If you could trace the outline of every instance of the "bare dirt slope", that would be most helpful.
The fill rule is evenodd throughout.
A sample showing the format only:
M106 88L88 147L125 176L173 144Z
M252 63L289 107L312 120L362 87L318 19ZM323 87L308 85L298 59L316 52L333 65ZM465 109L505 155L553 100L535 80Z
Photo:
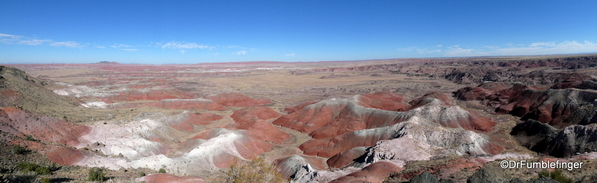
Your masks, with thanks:
M498 168L501 159L537 161L542 160L583 161L589 166L563 174L574 181L594 180L588 173L594 171L595 145L595 83L597 55L563 55L558 56L430 59L402 59L346 62L322 62L300 63L266 62L179 65L132 65L113 63L81 64L48 64L0 66L0 114L2 146L10 149L2 152L1 172L4 180L13 181L22 179L31 180L47 178L56 181L84 181L89 167L105 167L111 181L210 182L239 161L243 162L262 157L290 182L407 181L425 172L438 179L449 179L457 182L476 181L490 181L484 174L502 175L498 180L509 182L513 176L526 180L539 178L537 172L554 170L536 169L513 170ZM31 174L14 165L20 162L32 162L51 169L51 175ZM18 146L21 151L9 150Z

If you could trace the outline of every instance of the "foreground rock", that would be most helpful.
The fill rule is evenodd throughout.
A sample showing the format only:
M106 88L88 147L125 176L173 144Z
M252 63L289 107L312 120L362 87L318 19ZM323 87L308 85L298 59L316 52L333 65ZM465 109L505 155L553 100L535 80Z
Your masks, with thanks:
M511 134L524 146L534 151L558 157L569 157L580 153L593 152L597 152L597 124L585 125L572 125L559 130L550 126L550 125L533 120L528 120L513 128Z

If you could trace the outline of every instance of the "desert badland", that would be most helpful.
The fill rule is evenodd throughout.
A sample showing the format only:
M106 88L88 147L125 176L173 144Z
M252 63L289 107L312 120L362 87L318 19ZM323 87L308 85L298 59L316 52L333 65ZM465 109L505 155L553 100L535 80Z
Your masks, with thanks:
M17 64L0 66L0 157L1 179L9 182L47 180L58 182L79 182L88 180L88 171L97 166L104 170L106 180L116 182L214 182L228 180L235 169L259 160L260 166L251 167L258 176L262 181L321 182L451 182L554 182L545 172L556 172L568 180L580 182L595 182L597 167L597 90L597 55L550 55L549 56L410 59L322 62L248 62L175 65L146 65L103 62L92 64ZM503 161L552 162L582 162L582 167L571 170L564 168L502 168L499 163ZM50 172L46 174L23 168L28 163L47 168Z

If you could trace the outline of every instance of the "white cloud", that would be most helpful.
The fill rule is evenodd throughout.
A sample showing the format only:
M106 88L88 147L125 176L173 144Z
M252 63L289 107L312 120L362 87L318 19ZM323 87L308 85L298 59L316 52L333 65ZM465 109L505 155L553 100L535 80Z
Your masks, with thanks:
M464 49L459 46L461 45L455 45L448 47L448 49L445 53L446 56L476 56L474 52L473 53L474 49Z
M286 57L294 57L297 55L294 53L290 53L292 54L285 54Z
M516 44L518 45L509 44L508 47L503 48L494 46L484 46L490 50L462 49L458 45L450 47L446 52L445 56L496 56L519 55L535 55L558 54L562 54L585 53L597 52L597 43L592 42L588 41L581 42L573 41L565 41L560 43L552 42L537 42L526 45Z
M445 56L454 57L461 57L480 56L485 56L492 55L492 52L484 51L485 50L467 49L461 48L460 45L456 45L448 47L448 50L445 51Z
M8 44L13 44L14 42L19 40L22 36L7 34L0 33L0 42L2 42Z
M131 47L132 47L134 46L123 44L115 44L109 47L116 48Z
M105 47L107 46L99 45L94 47L98 48L102 48L100 49L107 48Z
M422 48L424 49L417 49L417 53L422 54L427 54L438 53L442 52L442 51L438 49L432 50L431 50L427 48Z
M597 43L586 41L582 42L572 41L566 41L559 43L553 43L539 42L533 43L528 46L519 47L499 48L495 50L495 54L504 55L529 55L552 54L580 53L597 52Z
M244 51L239 51L233 54L240 55L244 55L248 52Z
M180 50L180 53L183 54L187 51L185 50Z
M8 34L0 33L0 37L5 38L17 39L21 37L23 36L21 36Z
M138 49L122 49L120 50L129 51L138 51Z
M159 43L157 44L163 48L174 49L212 49L216 47L200 44L202 45L195 43L177 42L167 42L169 43L161 44Z
M80 43L73 41L65 41L63 42L53 42L49 43L49 45L54 46L61 46L75 48L81 48L86 46L80 44Z
M556 45L554 42L535 42L537 43L533 43L528 46L533 47L544 47L544 46L548 47L552 47Z
M397 49L398 51L407 52L416 52L420 54L428 54L439 53L443 51L439 49L436 49L422 48L414 47L409 47L405 48L401 48Z
M34 39L32 40L22 40L17 42L18 44L33 45L40 45L45 43L46 42L51 42L51 40L44 40Z
M248 49L246 47L236 46L225 46L225 48L233 48L244 49Z
M82 48L86 46L87 45L83 44L73 41L64 41L60 42L54 41L50 39L38 39L26 37L25 36L15 35L0 33L0 42L2 42L8 44L13 44L34 45L43 45L47 43L47 45L54 46L66 47L77 48Z

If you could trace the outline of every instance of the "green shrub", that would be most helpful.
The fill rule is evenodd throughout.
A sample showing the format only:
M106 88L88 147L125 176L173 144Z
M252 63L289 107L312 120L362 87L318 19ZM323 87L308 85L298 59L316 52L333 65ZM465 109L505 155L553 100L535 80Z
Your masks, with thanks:
M50 183L51 181L51 179L49 178L42 178L40 182L43 183Z
M21 155L27 153L28 150L26 148L19 145L12 145L10 151L14 154L19 154Z
M146 176L146 173L142 171L138 174L142 177Z
M17 168L23 171L28 172L34 172L39 175L48 175L52 172L50 168L38 165L38 164L24 162L20 162L17 166Z
M25 140L32 141L36 141L36 139L32 137L34 136L30 135L25 135Z
M89 168L88 176L88 180L91 181L104 181L106 179L105 176L106 172L105 174L104 169L95 167L90 169Z
M544 171L539 172L539 175L542 176L549 177L561 183L571 183L575 182L573 180L562 173L562 170L558 169L553 170L555 171L549 172L544 170Z
M166 173L166 170L162 168L160 168L159 171L159 173Z

